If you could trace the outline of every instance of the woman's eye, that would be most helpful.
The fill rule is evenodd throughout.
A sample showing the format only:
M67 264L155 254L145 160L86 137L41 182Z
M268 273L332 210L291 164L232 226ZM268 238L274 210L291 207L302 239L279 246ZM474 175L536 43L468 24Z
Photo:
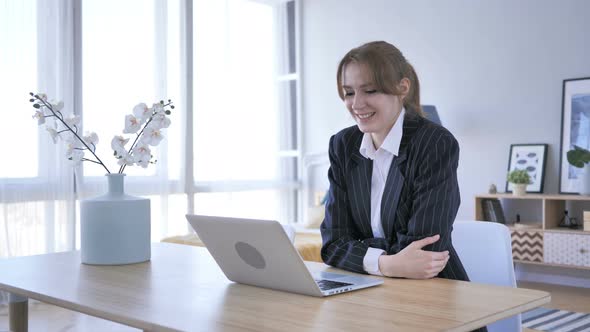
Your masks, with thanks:
M350 91L346 92L348 91L345 91L345 96L353 96L354 94L354 92Z
M377 92L377 90L373 89L374 90L369 90L365 91L365 93L370 94L378 93Z

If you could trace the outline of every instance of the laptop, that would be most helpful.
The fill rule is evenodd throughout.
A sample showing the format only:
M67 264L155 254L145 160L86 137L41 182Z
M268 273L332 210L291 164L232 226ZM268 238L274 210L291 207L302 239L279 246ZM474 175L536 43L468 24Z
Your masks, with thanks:
M289 292L319 297L333 295L382 284L381 279L359 275L350 275L337 273L323 272L312 274L308 269L280 223L276 221L195 215L186 215L187 219L219 266L229 280L239 283Z

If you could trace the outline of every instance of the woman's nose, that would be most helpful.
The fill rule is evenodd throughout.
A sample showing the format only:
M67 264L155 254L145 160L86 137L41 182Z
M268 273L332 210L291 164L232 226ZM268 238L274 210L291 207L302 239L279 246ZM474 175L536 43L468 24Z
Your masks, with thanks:
M361 93L356 93L353 101L352 108L356 110L357 109L362 109L365 105L365 100L364 95L363 97Z

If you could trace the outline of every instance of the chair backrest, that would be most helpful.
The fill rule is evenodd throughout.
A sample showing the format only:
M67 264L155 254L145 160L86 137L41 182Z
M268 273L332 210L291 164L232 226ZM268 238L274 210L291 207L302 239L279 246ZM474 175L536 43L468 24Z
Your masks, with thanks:
M425 114L427 119L431 121L440 125L442 125L442 123L439 116L435 106L433 105L421 105L422 110Z
M513 262L510 232L506 226L498 223L477 221L456 221L453 226L452 243L471 281L479 283L512 287L516 287L515 275ZM521 316L518 315L496 322L488 326L488 332L521 331Z

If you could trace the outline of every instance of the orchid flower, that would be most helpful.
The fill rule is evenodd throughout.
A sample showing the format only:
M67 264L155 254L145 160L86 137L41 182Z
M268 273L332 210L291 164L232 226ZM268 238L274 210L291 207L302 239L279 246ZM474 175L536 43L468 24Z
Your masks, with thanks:
M119 155L118 163L120 166L133 165L134 163L133 157L127 152L125 151L124 150L123 154Z
M114 136L111 142L111 147L117 154L118 155L122 155L126 152L125 145L129 142L129 138L125 138L122 136Z
M133 115L139 120L141 124L145 123L149 117L150 117L152 112L151 111L147 106L145 103L140 103L133 108Z
M38 125L41 125L45 123L46 122L45 117L45 116L42 111L37 110L33 116L32 116L33 118L38 120Z
M154 146L157 146L164 137L159 129L153 128L148 126L145 130L142 137L142 141L147 144Z
M93 147L92 148L92 152L96 150L96 146L98 143L99 139L97 134L93 132L91 132L84 136L83 137L84 142L89 146Z
M166 117L167 116L163 113L157 113L152 117L152 121L147 125L150 128L158 129L167 128L169 127L171 123L170 119Z
M133 115L127 115L125 118L125 127L123 131L123 133L137 133L137 131L141 128L142 122L141 120L137 118Z
M149 145L148 145L143 142L141 142L137 144L137 145L133 150L132 154L133 158L136 163L146 169L152 157L151 152Z
M54 111L59 112L63 109L64 105L63 101L57 101L53 100L49 103L52 105Z
M125 116L124 134L135 134L136 136L130 147L125 148L130 139L120 135L114 137L111 141L111 147L119 165L119 173L122 173L127 165L138 165L145 168L151 163L153 158L150 146L157 146L163 138L162 129L169 127L171 122L167 116L172 112L165 108L175 109L170 98L167 103L161 101L149 107L144 103L137 104L133 109L132 113ZM37 120L38 125L45 125L46 129L55 144L60 140L64 142L66 149L66 157L77 165L83 161L87 161L101 165L110 174L111 172L96 154L96 146L99 141L98 135L93 132L87 133L83 136L78 133L81 120L80 116L61 114L64 107L63 101L48 100L47 95L42 93L36 94L30 93L32 103L36 110L32 117ZM86 158L85 156L87 150L93 156Z
M55 145L55 142L56 144L59 137L59 134L55 129L50 127L46 127L46 129L49 133Z
M80 121L81 121L80 116L74 115L75 116L68 117L64 119L64 121L67 125L71 127L79 125Z

